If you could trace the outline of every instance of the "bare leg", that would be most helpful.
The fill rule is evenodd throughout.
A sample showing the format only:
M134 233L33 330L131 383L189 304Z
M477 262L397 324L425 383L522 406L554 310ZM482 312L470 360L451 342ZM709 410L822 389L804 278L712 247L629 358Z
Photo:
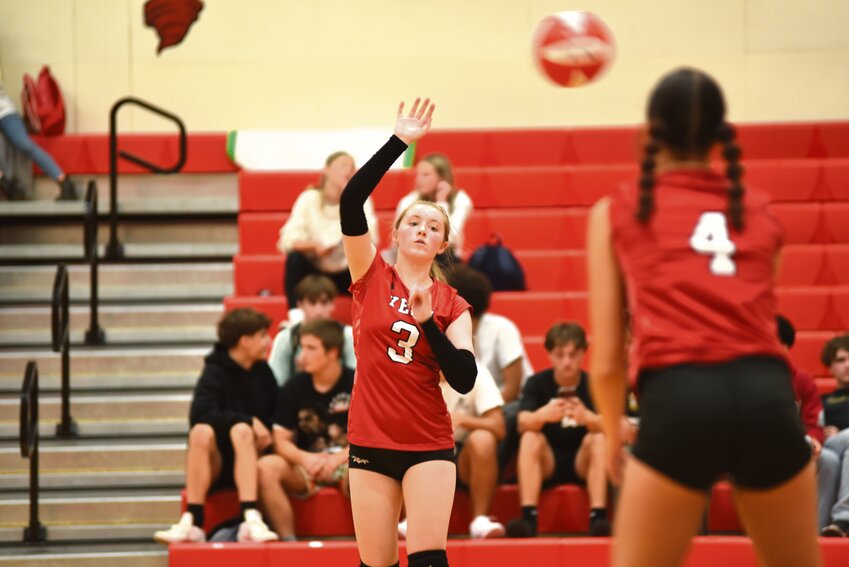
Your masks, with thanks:
M626 466L615 519L611 566L616 567L672 567L681 565L690 546L692 537L698 532L707 501L705 493L683 486L660 474L635 458L630 458Z
M497 441L491 432L484 430L475 430L470 433L459 456L458 469L459 478L469 487L472 513L472 518L489 514L493 497L497 486L498 474L497 451Z
M359 469L349 469L349 476L352 512L356 538L361 561L375 567L389 566L398 561L398 546L397 525L402 499L401 484L392 478L370 471Z
M186 484L187 502L191 504L202 504L212 483L220 474L221 466L221 456L217 448L214 430L208 424L196 424L190 431L188 440L186 474Z
M520 506L536 506L538 503L543 481L553 474L555 466L554 455L544 435L540 432L528 432L521 435L517 464L517 470L519 485Z
M456 465L449 461L435 460L421 463L410 468L406 473L402 483L404 500L407 512L408 529L407 534L407 555L421 551L446 549L448 526L453 503L456 480Z
M230 436L235 455L234 478L240 501L248 502L257 500L257 453L255 443L254 433L250 426L244 423L239 423L230 428Z
M575 469L577 474L587 482L587 489L591 508L605 508L607 504L607 492L608 484L607 479L605 442L604 435L599 432L586 434L575 458Z
M303 477L294 467L278 455L267 455L260 459L257 466L260 502L264 517L268 520L272 528L281 539L295 537L294 513L287 493L301 494L305 492L307 487Z
M735 495L742 521L754 543L760 564L769 567L804 565L814 567L822 566L822 559L817 541L816 494L813 463L809 463L802 472L776 488L755 491L736 488Z

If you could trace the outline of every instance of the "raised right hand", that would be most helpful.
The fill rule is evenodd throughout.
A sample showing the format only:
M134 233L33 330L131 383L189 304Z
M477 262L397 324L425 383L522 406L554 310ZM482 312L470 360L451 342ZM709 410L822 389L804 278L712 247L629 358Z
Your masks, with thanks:
M417 97L414 102L409 114L405 117L403 114L404 104L403 100L399 105L394 132L398 137L408 145L424 136L431 127L431 120L435 105L431 103L429 98L426 98L422 104L421 99Z

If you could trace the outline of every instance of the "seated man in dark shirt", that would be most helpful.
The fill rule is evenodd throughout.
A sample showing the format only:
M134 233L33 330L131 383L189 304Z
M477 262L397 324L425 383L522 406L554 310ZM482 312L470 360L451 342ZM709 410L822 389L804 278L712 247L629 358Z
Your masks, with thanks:
M596 536L610 535L610 525L606 516L607 494L607 478L604 439L601 429L601 418L594 411L589 389L589 376L580 368L587 345L584 329L576 323L555 323L545 336L545 345L553 367L537 373L528 379L523 389L518 417L520 440L517 467L522 518L511 521L506 529L510 537L535 536L537 531L537 507L541 489L545 486L568 483L586 483L590 502L590 534Z
M270 431L276 403L277 383L266 361L270 340L267 331L271 321L264 314L251 308L239 308L226 313L219 322L217 332L219 341L205 360L203 371L194 391L190 412L190 426L187 453L186 487L188 510L171 529L156 532L153 538L162 543L206 541L203 529L205 497L210 490L235 487L238 492L244 519L238 530L238 541L264 542L278 539L264 523L257 507L257 456L270 449L273 440Z
M822 397L825 441L823 451L826 454L833 452L840 469L836 500L831 510L832 523L823 528L822 535L829 537L847 537L849 533L849 333L833 338L827 342L822 351L821 360L838 383L835 391Z
M348 477L347 472L348 450L347 433L348 413L355 371L342 365L340 355L344 342L343 326L337 322L325 319L306 322L301 326L300 337L301 351L298 362L304 371L296 374L286 382L280 390L273 430L275 454L263 457L259 462L260 501L272 528L285 541L295 540L294 516L289 497L304 499L311 497L323 486L337 486L348 497Z

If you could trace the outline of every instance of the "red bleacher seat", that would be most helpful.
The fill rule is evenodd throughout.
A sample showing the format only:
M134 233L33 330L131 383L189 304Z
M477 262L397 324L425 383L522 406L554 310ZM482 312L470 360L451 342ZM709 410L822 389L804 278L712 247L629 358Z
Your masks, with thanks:
M224 299L225 311L239 307L253 307L269 316L272 320L271 333L273 337L279 325L288 318L288 306L285 296L280 295L276 296L229 296ZM345 324L351 324L351 296L341 295L336 298L334 305L333 318Z
M271 295L283 295L284 256L278 255L256 255L250 256L238 255L233 258L234 268L234 288L236 296L257 296L262 292L266 292Z
M65 172L69 174L109 174L109 134L66 134L61 136L33 136L36 142L55 158ZM236 165L230 160L226 150L227 140L227 133L188 133L187 138L187 151L186 162L181 172L186 173L225 173L238 171ZM179 152L178 138L176 134L154 134L120 133L118 150L126 151L150 162L165 167L169 167L177 163ZM146 169L119 158L118 163L119 173L150 173Z
M812 374L818 375L823 367L820 361L820 354L825 343L836 334L832 331L802 331L797 332L796 341L789 354L792 363L796 366L807 371Z
M805 202L814 199L818 194L821 171L824 162L817 160L800 160L749 160L744 163L745 171L744 184L759 188L768 192L774 202Z
M797 245L793 246L786 246L782 251L778 284L782 286L810 286L828 282L831 273L826 264L826 257L827 247L822 245Z
M823 187L823 194L828 196L829 199L840 201L849 201L849 160L845 159L831 159L826 162L822 172L822 178L821 183Z
M751 124L740 126L738 130L738 140L743 152L744 160L771 158L787 159L824 157L821 151L814 152L817 138L817 125L812 123L800 123L798 124Z
M829 313L831 292L829 287L805 287L803 288L777 288L778 311L792 322L797 330L820 330Z
M588 320L587 301L587 292L497 292L492 295L489 311L505 316L517 324L524 336L543 335L553 323L559 320L570 320L577 321L586 326Z
M734 503L731 485L726 481L720 481L714 485L710 496L708 512L708 528L709 532L742 532L743 529L738 517Z
M817 126L819 141L823 149L825 156L829 158L845 158L849 157L849 123L845 122L831 122L829 123L822 123Z
M784 231L785 243L790 244L806 244L828 242L826 234L823 229L822 216L822 207L820 203L775 203L770 206L771 213L776 216Z
M822 220L825 230L829 237L829 242L838 243L849 243L849 202L842 202L840 203L831 203L823 204L822 211Z
M239 242L239 250L241 255L272 255L277 254L282 262L282 257L277 250L276 244L279 238L280 230L288 218L289 213L275 213L261 212L259 213L241 213L238 220Z
M822 283L841 285L849 285L849 243L842 243L827 246L824 248L825 260L829 270L828 274L829 280L820 282Z
M557 250L519 250L515 253L525 272L528 289L535 291L585 291L587 287L586 254L582 251Z

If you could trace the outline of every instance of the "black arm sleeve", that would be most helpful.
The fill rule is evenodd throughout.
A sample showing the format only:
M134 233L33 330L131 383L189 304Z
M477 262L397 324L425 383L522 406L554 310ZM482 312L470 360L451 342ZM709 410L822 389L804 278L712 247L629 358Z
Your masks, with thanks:
M473 354L469 350L456 348L447 337L439 330L432 316L420 325L447 381L451 387L461 394L466 394L471 391L474 386L477 374L477 368Z
M367 199L384 175L396 160L407 148L407 144L393 134L390 139L363 165L349 181L342 193L340 200L340 217L342 234L349 236L359 236L368 233L368 226L363 207Z

